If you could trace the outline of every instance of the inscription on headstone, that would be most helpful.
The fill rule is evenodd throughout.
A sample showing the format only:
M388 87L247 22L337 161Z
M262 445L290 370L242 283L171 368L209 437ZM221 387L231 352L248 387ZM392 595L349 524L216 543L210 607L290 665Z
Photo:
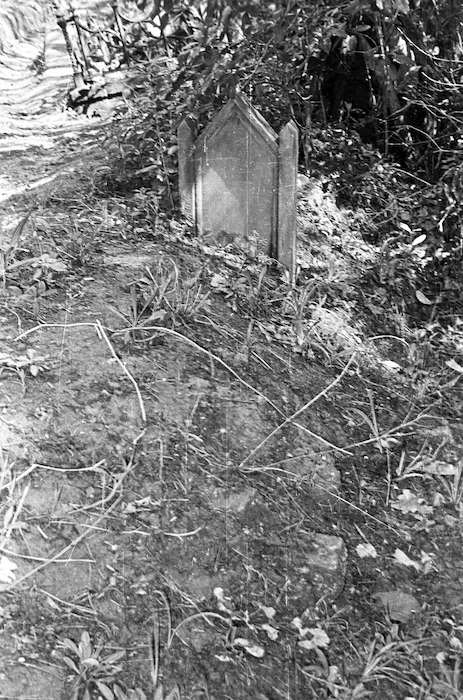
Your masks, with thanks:
M219 113L197 139L191 121L183 120L178 132L179 156L179 186L182 212L194 221L198 234L215 240L220 243L234 242L241 246L253 247L279 260L293 272L295 264L296 240L296 188L298 145L297 127L291 120L278 135L244 96L239 95L224 106Z

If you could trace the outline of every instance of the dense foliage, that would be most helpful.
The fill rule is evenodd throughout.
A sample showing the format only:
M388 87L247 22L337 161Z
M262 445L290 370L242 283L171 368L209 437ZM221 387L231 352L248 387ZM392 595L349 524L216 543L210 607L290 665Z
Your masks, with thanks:
M157 182L157 194L175 204L176 129L183 116L192 115L200 127L238 90L245 92L276 129L291 118L299 125L301 165L310 171L315 154L314 131L335 122L394 161L398 167L413 174L405 222L401 206L387 207L367 189L379 187L377 177L363 177L364 196L373 208L378 204L378 233L387 230L389 251L396 262L418 237L423 250L418 266L420 283L437 305L458 296L461 266L463 173L463 96L460 83L463 74L462 5L456 0L359 0L340 2L333 0L277 0L269 4L254 0L157 0L153 3L139 0L138 7L146 12L145 21L131 25L131 52L141 65L133 84L139 98L132 104L131 120L119 145L122 166L111 184L153 187L153 177ZM405 195L399 191L394 167L378 178L389 200L398 200ZM352 150L351 159L358 158L358 149Z

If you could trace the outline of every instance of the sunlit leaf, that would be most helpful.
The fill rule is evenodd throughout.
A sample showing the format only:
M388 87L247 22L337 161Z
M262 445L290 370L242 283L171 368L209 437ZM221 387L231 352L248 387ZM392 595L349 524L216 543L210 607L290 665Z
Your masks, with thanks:
M452 358L445 363L449 368L460 373L463 373L463 366L458 363Z
M426 305L432 305L434 302L429 299L426 295L419 290L416 290L415 294L417 299L421 304Z
M403 222L399 222L398 225L398 227L402 229L404 231L411 234L412 232L412 231L409 225Z
M0 558L0 582L7 583L11 583L15 581L16 576L14 572L17 568L17 564L8 559L6 556L2 555Z
M412 241L412 247L414 247L418 246L423 243L426 239L427 238L427 234L422 234L418 236Z
M401 365L393 361L389 360L383 360L385 361L381 361L381 365L387 369L392 372L397 372L401 370L402 369Z
M78 675L79 675L79 670L76 664L73 660L66 656L62 657L64 663L74 672Z
M83 660L92 656L92 647L89 632L85 630L81 633L81 638L79 644L79 655Z
M104 683L102 681L96 680L96 685L99 691L105 700L114 700L114 694L110 688Z
M278 637L279 635L278 630L271 625L267 623L263 623L262 628L267 634L270 640L275 641Z

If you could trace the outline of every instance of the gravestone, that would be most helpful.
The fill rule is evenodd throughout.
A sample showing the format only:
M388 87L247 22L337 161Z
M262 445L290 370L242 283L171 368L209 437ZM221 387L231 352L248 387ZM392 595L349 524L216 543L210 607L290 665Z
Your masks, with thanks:
M192 122L188 119L182 121L178 131L179 159L179 184L182 212L193 221L200 236L226 244L232 242L246 250L263 252L285 264L293 275L296 255L296 185L298 154L298 131L292 120L277 134L246 98L240 94L225 105L219 113L197 138Z

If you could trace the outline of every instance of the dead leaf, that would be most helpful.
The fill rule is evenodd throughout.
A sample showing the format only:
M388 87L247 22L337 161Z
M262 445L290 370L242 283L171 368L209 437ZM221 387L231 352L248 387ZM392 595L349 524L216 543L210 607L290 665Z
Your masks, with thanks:
M356 548L357 555L361 558L368 558L366 557L376 558L378 555L376 550L374 546L370 543L365 544L363 543L359 543Z
M409 489L404 489L402 493L398 496L396 501L391 504L393 508L399 510L405 514L412 513L419 513L423 515L429 514L433 512L432 506L427 505L423 498L417 496Z
M272 620L276 613L275 607L260 605L261 608L268 620Z
M419 290L416 290L415 294L418 301L421 303L425 305L432 305L434 302L429 299L424 293Z
M446 361L446 365L451 369L458 372L463 374L463 366L458 363L453 359Z
M443 461L437 460L433 461L425 462L420 462L417 466L421 472L422 472L434 475L445 476L453 476L458 472L458 467Z
M238 638L240 637L234 639L234 646L238 646L244 648L246 652L253 656L257 658L263 658L265 651L260 645L254 644L248 640L244 638Z
M308 632L312 634L312 638L303 640L298 642L298 647L308 650L316 648L325 648L329 646L331 640L324 630L318 627L316 628L309 628Z
M421 565L422 573L426 575L431 572L434 568L434 562L432 556L426 552L421 551Z
M416 571L420 571L421 567L420 563L409 558L407 554L401 550L402 549L397 548L394 553L394 557L395 563L401 564L407 567L415 568Z
M267 634L270 640L275 641L278 637L279 635L278 630L271 625L267 623L263 623L265 624L262 624L262 628Z
M217 600L218 609L231 615L232 613L232 603L231 599L226 597L224 594L224 590L220 587L216 587L213 592Z

